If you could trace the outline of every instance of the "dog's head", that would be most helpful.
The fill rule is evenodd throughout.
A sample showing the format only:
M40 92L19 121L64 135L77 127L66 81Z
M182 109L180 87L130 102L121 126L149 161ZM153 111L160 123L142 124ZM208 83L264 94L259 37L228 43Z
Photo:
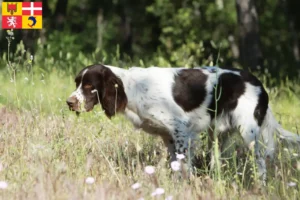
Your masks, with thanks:
M105 113L109 118L113 116L116 112L120 112L124 111L127 104L127 98L125 93L123 84L120 78L115 75L108 67L101 65L91 65L81 70L75 79L76 86L76 90L67 98L67 103L71 111L81 112L85 111L87 112L92 110L96 104L100 103Z

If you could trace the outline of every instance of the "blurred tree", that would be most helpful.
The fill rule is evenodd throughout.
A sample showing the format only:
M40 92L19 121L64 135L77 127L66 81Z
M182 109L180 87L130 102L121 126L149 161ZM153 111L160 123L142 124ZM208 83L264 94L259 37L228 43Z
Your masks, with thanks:
M289 28L291 35L292 39L292 45L293 53L295 61L299 63L300 61L299 42L300 22L299 6L300 6L299 0L281 0L281 4L282 4L286 15L288 20Z
M51 11L49 7L49 3L48 0L42 0L43 8L43 17L47 18L51 16Z
M64 27L64 25L67 15L68 0L58 0L56 3L56 5L53 18L53 23L52 27L56 28L54 29L62 30Z
M188 65L189 66L206 65L213 61L214 65L218 62L228 65L233 65L234 58L230 49L234 47L234 41L236 21L236 12L232 12L235 5L233 1L187 0L183 1L179 0L155 0L153 4L147 8L147 11L158 17L159 21L158 22L161 32L159 37L161 44L159 48L172 64L182 66ZM232 38L232 43L228 43L228 35ZM219 50L221 56L219 58Z
M300 23L299 0L237 0L233 1L219 0L92 0L43 0L43 30L15 30L15 41L10 45L13 53L17 44L23 38L26 49L31 52L35 49L43 50L45 56L64 59L64 55L68 54L71 60L78 55L84 54L88 56L92 55L95 61L104 60L109 63L118 60L122 63L128 62L145 65L176 66L186 66L191 67L211 64L223 66L248 68L255 70L260 67L276 76L281 77L288 75L296 77L298 73L300 64L299 45ZM6 33L0 29L0 41L1 55L7 48Z
M257 70L263 68L263 60L262 51L260 46L259 27L258 16L255 5L255 0L236 0L236 5L238 21L239 35L239 49L240 55L239 53L241 65L245 68L249 68L252 70Z

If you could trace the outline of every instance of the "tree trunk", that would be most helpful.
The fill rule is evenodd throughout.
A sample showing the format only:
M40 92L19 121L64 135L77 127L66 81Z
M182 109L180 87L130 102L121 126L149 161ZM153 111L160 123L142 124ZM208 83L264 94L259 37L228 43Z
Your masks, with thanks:
M104 28L105 24L104 26L103 14L103 10L101 8L98 10L97 19L97 48L100 49L102 48L102 44L103 34Z
M43 8L43 18L47 18L51 16L51 9L50 11L48 0L42 0Z
M37 37L37 32L38 34L39 30L30 30L24 29L24 31L23 29L21 33L22 35L22 40L24 44L26 51L30 53L32 55L34 54L34 50L35 40ZM24 0L24 2L30 2L30 0Z
M60 0L58 1L57 1L55 10L54 15L54 21L52 23L54 28L59 29L57 30L62 30L64 28L65 18L66 20L67 10L68 0Z
M256 9L254 2L256 0L236 0L236 5L238 21L239 31L239 50L240 54L239 56L241 64L244 68L248 68L252 70L259 70L263 68L263 59L262 52L260 47L259 30L258 17Z
M128 7L128 5L121 3L120 3L117 8L117 12L121 19L120 26L120 31L122 34L120 50L122 53L126 53L127 55L132 56L133 54L132 49L133 37L131 19L129 13L133 11ZM120 55L123 56L123 54Z
M52 14L50 9L49 6L48 0L42 0L43 8L43 27L39 32L39 36L41 40L41 44L43 45L46 44L47 38L46 34L49 27L50 28L51 23L50 25L50 23Z
M289 1L285 1L281 0L280 3L280 4L285 12L286 17L289 25L289 31L292 37L291 36L292 49L295 61L298 62L300 61L299 43L299 39L298 34L299 30L297 30L296 26L296 22L298 9L296 1L291 0Z

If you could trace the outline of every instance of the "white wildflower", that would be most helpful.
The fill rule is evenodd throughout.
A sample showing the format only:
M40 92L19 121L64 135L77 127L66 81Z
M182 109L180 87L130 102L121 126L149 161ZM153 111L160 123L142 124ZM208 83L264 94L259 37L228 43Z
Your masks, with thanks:
M181 167L181 166L180 162L176 161L172 161L174 162L171 162L171 167L173 171L179 171Z
M177 154L176 157L178 160L181 160L185 158L185 155L183 154Z
M0 189L6 189L8 187L8 183L4 181L0 181Z
M135 190L140 188L141 186L141 184L137 182L138 183L135 183L130 187Z
M165 200L173 200L173 196L167 196Z
M164 192L165 192L163 188L156 188L154 192L151 193L151 196L158 196L164 194Z
M30 55L30 60L33 61L33 55Z
M155 170L156 169L152 166L146 166L144 171L148 174L150 174L148 175L154 174Z
M286 186L291 187L295 187L297 184L294 182L290 182L286 184L288 185Z
M87 184L93 184L95 181L96 180L92 177L87 177L85 181Z

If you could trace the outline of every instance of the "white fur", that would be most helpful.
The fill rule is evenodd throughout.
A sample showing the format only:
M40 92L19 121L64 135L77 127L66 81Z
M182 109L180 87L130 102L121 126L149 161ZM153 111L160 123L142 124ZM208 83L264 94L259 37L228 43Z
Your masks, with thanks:
M79 107L81 110L81 105L84 103L85 99L84 95L83 94L82 85L82 81L84 76L88 70L89 69L85 69L82 74L81 81L78 87L77 88L70 96L75 96L79 103Z

